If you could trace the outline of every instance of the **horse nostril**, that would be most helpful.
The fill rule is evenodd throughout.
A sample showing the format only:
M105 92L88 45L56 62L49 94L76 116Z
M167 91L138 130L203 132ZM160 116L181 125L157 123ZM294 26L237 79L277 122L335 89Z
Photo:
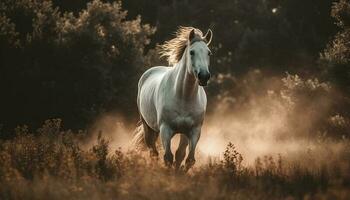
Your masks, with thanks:
M197 75L198 79L201 79L202 77L202 73L200 71Z
M211 78L211 74L209 73L208 72L207 80L209 80Z
M207 72L208 73L203 73L202 78L201 76L202 80L208 81L210 79L211 75L211 74Z
M198 77L197 77L201 83L206 84L209 79L210 79L211 75L208 71L201 71L198 73Z

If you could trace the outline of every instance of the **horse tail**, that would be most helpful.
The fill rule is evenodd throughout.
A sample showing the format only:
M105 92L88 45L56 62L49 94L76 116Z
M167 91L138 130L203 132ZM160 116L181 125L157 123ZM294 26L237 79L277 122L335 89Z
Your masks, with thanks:
M137 125L134 131L133 135L132 143L133 147L137 150L141 150L141 151L146 149L145 137L145 133L142 120L140 115L140 119L137 123Z

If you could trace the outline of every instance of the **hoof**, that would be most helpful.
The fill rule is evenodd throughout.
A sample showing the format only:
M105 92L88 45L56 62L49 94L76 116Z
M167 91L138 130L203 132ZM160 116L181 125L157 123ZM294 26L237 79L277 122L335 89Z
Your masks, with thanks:
M191 168L192 168L195 163L195 159L187 159L185 165L185 171L187 171Z

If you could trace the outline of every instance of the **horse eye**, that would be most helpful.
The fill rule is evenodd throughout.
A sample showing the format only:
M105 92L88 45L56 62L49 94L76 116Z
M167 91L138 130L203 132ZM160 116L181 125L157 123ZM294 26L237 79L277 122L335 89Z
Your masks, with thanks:
M194 55L194 51L192 49L190 52L191 57L192 56Z

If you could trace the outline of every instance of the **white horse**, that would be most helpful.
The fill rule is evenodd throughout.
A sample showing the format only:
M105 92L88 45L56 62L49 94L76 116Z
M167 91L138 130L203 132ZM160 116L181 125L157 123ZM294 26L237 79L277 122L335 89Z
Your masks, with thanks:
M155 144L159 134L161 139L162 145L165 151L164 160L169 167L173 162L173 155L171 151L171 139L177 133L181 133L179 145L175 155L175 167L178 169L185 157L187 144L189 144L189 152L186 161L186 169L189 169L195 162L195 149L201 134L201 127L203 123L207 102L207 98L203 86L206 86L210 77L209 66L210 56L211 52L208 46L212 38L212 31L209 29L204 37L200 30L190 27L180 27L176 34L175 38L166 42L161 47L161 56L165 56L173 67L165 67L159 66L148 69L139 80L137 102L143 129L136 134L134 140L137 144L144 143L150 150L152 156L158 156L158 152Z

